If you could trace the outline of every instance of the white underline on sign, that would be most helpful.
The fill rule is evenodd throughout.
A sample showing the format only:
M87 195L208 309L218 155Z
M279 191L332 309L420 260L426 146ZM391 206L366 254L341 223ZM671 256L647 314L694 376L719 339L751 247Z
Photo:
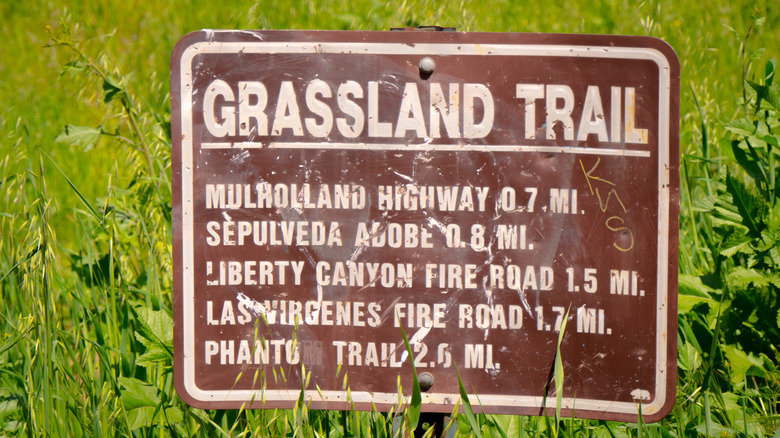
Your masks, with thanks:
M259 149L263 148L276 149L311 149L386 151L426 151L439 152L443 151L486 152L531 152L615 156L638 157L651 157L650 151L642 150L636 150L558 146L520 145L477 145L455 144L411 144L389 143L323 143L301 142L273 142L266 144L255 142L222 142L218 143L202 143L201 149Z
M238 142L234 143L228 142L218 142L216 143L202 143L201 148L204 149L259 149L264 147L263 143L257 142Z

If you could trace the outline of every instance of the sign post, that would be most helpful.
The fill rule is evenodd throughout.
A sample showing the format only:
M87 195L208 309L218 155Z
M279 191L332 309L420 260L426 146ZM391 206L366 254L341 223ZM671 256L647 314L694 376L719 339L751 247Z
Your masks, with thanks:
M202 31L185 36L175 48L171 62L174 205L174 253L175 371L177 391L186 402L201 408L292 407L303 391L314 409L389 409L411 393L412 365L426 380L423 409L449 413L459 401L458 375L484 413L539 414L554 406L553 368L559 331L568 315L560 351L564 370L563 409L580 417L636 421L640 406L644 421L657 421L672 408L676 385L676 293L677 277L679 65L673 50L660 40L642 37L438 32ZM400 328L409 335L413 358L407 355Z

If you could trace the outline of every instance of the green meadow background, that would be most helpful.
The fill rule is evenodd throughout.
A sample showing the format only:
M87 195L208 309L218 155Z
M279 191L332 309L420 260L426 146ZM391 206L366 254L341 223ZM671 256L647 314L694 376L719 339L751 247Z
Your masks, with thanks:
M774 59L780 58L780 8L776 1L708 0L432 1L319 0L257 1L23 1L1 0L0 15L0 436L401 436L418 425L419 405L400 407L393 413L313 411L301 402L292 410L242 411L204 411L188 407L176 396L172 382L171 259L171 214L169 56L178 38L198 29L302 29L387 30L392 27L428 25L453 26L462 31L579 33L645 35L662 38L676 50L681 62L681 180L679 341L677 402L670 416L655 424L631 424L578 419L478 415L479 405L466 406L448 425L450 436L780 436L780 352L780 207L776 195L780 188L780 104Z

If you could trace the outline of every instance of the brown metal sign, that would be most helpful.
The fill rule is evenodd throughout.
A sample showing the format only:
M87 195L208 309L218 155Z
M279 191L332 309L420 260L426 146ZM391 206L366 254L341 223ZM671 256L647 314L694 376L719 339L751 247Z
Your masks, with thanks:
M660 40L642 37L434 32L201 31L186 36L176 45L171 63L173 129L175 370L177 391L186 402L203 408L292 407L301 394L316 409L386 409L404 402L411 392L412 366L434 383L422 396L425 411L450 412L459 401L458 374L482 412L534 415L555 406L554 364L560 328L566 323L560 350L564 371L563 408L575 416L636 421L639 408L647 422L662 418L674 403L676 367L676 326L679 64L673 50ZM409 336L412 358L407 355L401 329Z

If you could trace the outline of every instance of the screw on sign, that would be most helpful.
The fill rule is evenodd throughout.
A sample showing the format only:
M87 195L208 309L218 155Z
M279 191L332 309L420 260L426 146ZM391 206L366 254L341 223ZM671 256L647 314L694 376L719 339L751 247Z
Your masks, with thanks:
M556 390L550 383L560 330L565 326L560 351L565 376L561 407L581 417L636 421L640 408L645 421L657 421L671 409L675 392L678 187L679 63L672 49L660 40L642 37L439 32L201 31L182 38L172 55L175 307L175 371L177 392L191 405L207 408L291 408L301 393L316 409L389 409L398 403L398 377L408 397L414 366L427 390L422 394L424 411L449 413L460 400L458 378L475 394L484 413L541 414ZM402 330L409 334L410 355L403 340Z

